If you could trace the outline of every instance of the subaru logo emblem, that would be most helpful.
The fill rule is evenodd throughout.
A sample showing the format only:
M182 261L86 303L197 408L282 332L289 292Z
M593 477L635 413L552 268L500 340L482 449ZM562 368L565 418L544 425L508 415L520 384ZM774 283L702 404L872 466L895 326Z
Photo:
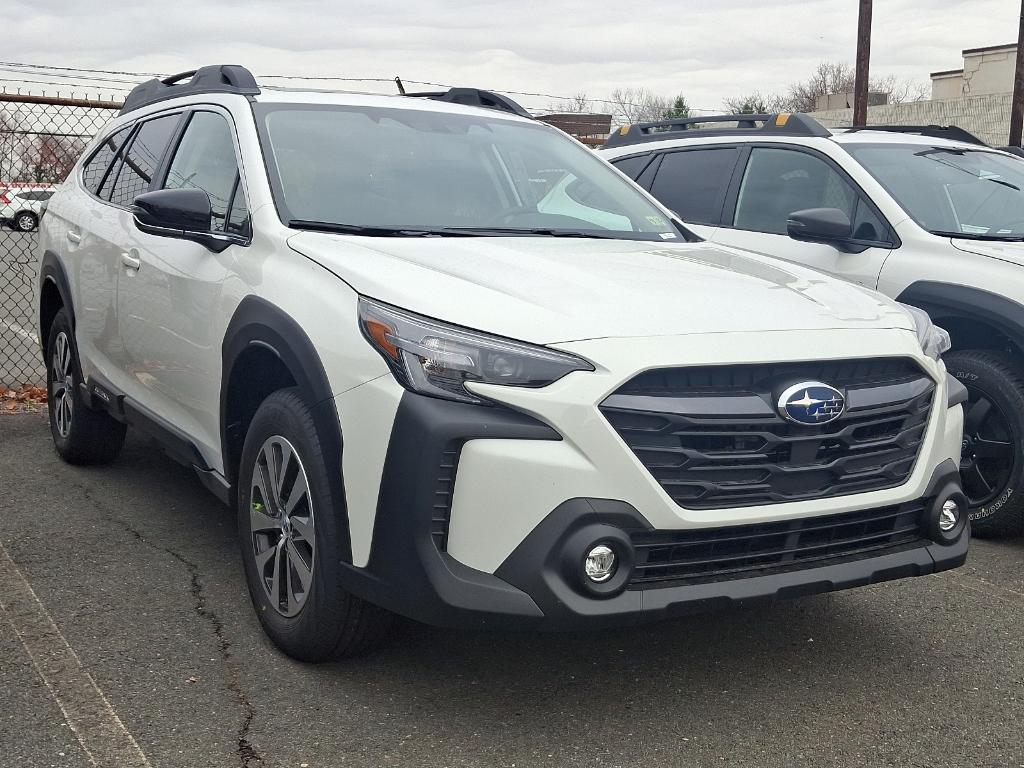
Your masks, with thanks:
M786 420L803 425L820 425L829 423L837 419L844 413L846 404L844 395L834 387L817 381L800 382L789 387L781 394L778 403L778 411Z

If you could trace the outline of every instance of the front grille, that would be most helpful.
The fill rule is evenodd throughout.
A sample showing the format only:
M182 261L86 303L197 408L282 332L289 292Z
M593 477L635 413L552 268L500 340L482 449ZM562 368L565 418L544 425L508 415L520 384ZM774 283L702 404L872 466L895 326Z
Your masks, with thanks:
M711 529L635 532L631 536L636 552L636 564L629 584L635 588L700 583L750 577L831 564L922 546L921 523L927 502L919 500L911 503L838 515Z
M882 358L874 360L666 369L645 372L631 380L603 402L600 409L617 432L673 500L682 507L694 509L736 507L824 498L895 487L905 482L912 470L927 427L935 383L909 359ZM795 382L819 380L845 391L848 408L843 416L830 424L806 426L784 420L775 407L780 392Z
M434 502L432 506L431 529L431 535L439 551L446 551L456 472L462 444L456 440L446 446L439 464L437 482L435 487Z

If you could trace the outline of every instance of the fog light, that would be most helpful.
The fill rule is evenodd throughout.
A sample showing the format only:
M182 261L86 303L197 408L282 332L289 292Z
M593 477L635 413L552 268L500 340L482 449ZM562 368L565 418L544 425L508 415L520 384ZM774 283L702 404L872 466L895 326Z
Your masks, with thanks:
M584 565L584 570L587 578L596 583L602 583L611 578L615 571L616 565L616 556L613 550L606 545L600 544L592 548L587 554Z
M942 532L947 533L957 527L960 517L960 508L956 501L952 499L948 499L943 504L940 512L939 521L939 527Z

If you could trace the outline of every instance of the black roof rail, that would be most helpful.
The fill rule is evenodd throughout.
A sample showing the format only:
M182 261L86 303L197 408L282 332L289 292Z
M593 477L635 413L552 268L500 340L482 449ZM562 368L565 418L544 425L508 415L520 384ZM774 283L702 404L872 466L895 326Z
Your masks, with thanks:
M603 146L616 147L675 138L679 138L682 133L696 133L703 137L710 136L775 135L819 137L831 136L831 132L811 117L803 113L783 113L774 114L736 114L686 117L639 123L624 126L610 135ZM716 127L715 123L736 123L736 127Z
M1024 157L1024 151L1021 147L1015 146L1005 146L998 148L1005 152L1020 157Z
M251 72L241 65L211 65L161 79L155 78L144 82L132 89L126 98L119 114L123 114L161 101L187 95L210 93L228 93L250 96L259 94L260 90Z
M941 138L984 146L989 145L980 138L964 129L957 126L923 125L868 125L842 128L847 132L872 131L878 131L913 134L933 138Z
M409 93L404 96L425 98L470 106L488 108L508 112L532 119L532 115L514 100L494 92L472 88L452 88L446 91Z

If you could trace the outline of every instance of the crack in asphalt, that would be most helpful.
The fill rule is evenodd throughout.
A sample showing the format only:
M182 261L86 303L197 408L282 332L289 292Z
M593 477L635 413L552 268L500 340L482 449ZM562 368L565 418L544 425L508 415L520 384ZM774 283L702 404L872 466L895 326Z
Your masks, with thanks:
M104 519L120 527L146 546L170 556L184 566L190 577L190 590L194 603L193 608L196 614L207 621L211 626L224 669L225 683L228 689L235 697L244 714L244 718L236 733L236 753L239 759L241 768L250 768L263 759L248 739L252 723L256 714L255 708L241 683L241 677L239 669L232 659L231 644L226 635L223 622L215 611L207 607L207 596L198 565L174 549L152 542L128 521L105 514ZM100 509L106 506L94 497L87 486L79 485L82 495Z
M199 566L180 553L170 548L153 543L129 523L118 518L106 517L111 522L117 524L145 545L171 556L184 566L190 575L191 583L190 591L194 600L194 612L208 621L212 628L225 670L225 681L228 688L234 695L245 714L243 721L237 732L237 752L242 768L248 768L263 760L255 748L248 740L248 735L256 713L253 705L241 684L239 669L232 659L231 644L226 635L224 625L218 614L207 607L207 599L200 573Z

